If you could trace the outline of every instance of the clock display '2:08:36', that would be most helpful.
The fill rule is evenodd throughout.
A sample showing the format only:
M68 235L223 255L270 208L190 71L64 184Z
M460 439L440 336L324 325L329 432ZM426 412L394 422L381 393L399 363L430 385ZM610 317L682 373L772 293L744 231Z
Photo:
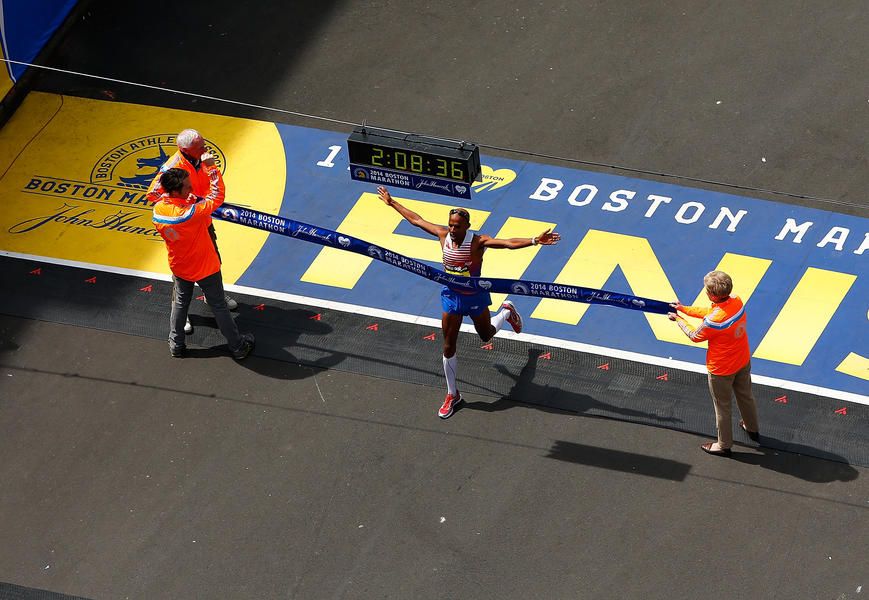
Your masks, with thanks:
M471 143L377 129L366 127L357 127L349 137L347 143L350 164L457 182L471 183L479 178L481 170L479 148Z
M389 148L374 146L369 146L370 156L366 163L374 167L404 171L434 177L464 181L467 177L464 161L427 155Z

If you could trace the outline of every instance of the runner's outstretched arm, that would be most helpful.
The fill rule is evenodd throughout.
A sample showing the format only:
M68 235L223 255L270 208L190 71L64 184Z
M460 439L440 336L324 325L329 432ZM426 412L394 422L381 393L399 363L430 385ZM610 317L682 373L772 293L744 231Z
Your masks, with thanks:
M548 229L539 235L533 238L519 238L499 239L484 235L479 236L481 246L488 248L495 248L518 249L540 244L541 245L554 245L561 239L559 234Z
M398 203L390 194L388 190L381 185L378 189L379 198L388 206L392 207L405 219L411 224L420 228L432 235L437 237L442 238L448 233L448 228L428 222L416 213Z

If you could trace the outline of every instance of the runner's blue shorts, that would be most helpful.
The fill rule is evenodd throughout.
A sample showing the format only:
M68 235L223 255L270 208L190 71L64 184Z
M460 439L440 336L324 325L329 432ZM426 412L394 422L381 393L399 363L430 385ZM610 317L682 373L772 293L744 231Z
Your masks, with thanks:
M448 288L444 287L441 293L442 308L444 313L468 316L476 316L487 310L491 303L491 298L489 292L481 292L469 295L461 294L452 291Z

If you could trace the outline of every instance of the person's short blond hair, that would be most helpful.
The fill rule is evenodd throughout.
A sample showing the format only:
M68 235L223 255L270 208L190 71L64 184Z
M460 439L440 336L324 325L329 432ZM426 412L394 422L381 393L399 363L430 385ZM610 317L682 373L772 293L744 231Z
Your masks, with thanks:
M704 280L705 287L710 296L718 298L728 297L732 291L733 287L733 283L731 278L728 274L721 271L711 271L705 275Z

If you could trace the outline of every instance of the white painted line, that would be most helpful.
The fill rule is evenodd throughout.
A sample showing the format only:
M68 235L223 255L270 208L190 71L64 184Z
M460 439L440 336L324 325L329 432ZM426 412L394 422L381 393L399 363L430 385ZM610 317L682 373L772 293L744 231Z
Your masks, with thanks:
M299 304L395 321L440 328L441 320L433 318L286 293L237 285L225 285L225 290ZM707 372L704 365L601 346L530 334L517 334L511 331L499 331L496 337L540 344L579 352L599 354L604 356L703 374ZM869 396L765 376L752 374L752 381L759 384L794 391L807 393L869 406ZM117 274L171 281L171 276L164 273L156 273L40 256L10 252L0 250L1 256L101 271ZM468 333L476 333L472 324L462 324L461 331Z

